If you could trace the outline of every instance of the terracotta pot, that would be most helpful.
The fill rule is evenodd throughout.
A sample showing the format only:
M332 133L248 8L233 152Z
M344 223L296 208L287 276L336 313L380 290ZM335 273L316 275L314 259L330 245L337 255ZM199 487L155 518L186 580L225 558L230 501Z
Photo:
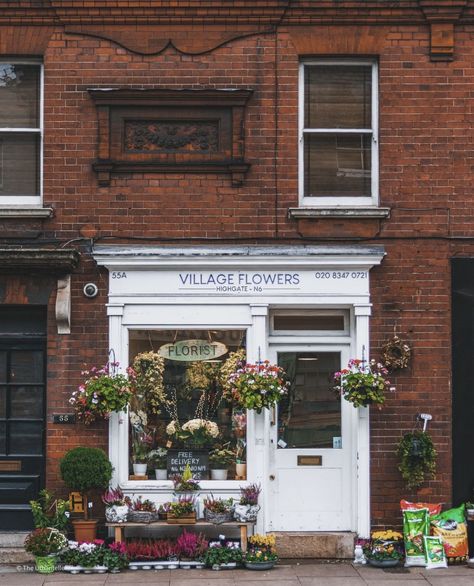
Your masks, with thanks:
M75 540L79 542L91 542L96 539L97 529L97 520L73 520L72 523L74 528Z
M246 478L246 463L236 463L236 474L239 478L244 479Z

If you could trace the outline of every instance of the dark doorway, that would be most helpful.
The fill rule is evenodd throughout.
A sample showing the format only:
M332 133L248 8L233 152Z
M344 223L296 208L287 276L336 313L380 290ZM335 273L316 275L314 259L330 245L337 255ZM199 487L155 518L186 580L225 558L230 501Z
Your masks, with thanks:
M474 259L452 259L452 291L453 381L453 504L457 505L468 500L474 500L474 467L472 463L472 452L474 445L474 381L471 369L474 363Z
M0 306L0 527L4 530L22 530L31 528L33 524L29 501L37 498L39 490L44 487L45 475L46 354L46 308L26 306Z

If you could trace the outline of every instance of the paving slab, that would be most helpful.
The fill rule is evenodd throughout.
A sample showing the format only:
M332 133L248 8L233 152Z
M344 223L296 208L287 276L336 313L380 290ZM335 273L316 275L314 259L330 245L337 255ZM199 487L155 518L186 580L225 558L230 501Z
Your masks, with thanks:
M357 571L350 563L325 563L303 564L301 565L297 563L292 567L294 572L297 577L302 577L306 576L311 577L325 576L330 577L360 577Z
M366 582L362 578L358 577L329 577L325 576L309 577L304 576L299 578L300 586L366 586Z

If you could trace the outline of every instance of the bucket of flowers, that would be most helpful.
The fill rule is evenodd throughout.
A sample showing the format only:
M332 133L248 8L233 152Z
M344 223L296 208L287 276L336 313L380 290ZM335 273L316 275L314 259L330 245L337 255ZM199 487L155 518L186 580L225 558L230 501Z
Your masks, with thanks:
M128 507L128 522L149 523L158 520L158 513L155 504L149 499L142 500L141 495L135 499L131 499L130 497L125 497L125 501Z
M333 389L337 395L352 403L354 407L368 406L372 404L377 404L379 409L386 399L385 392L396 390L386 378L388 371L382 364L371 359L368 363L362 360L356 359L350 359L347 367L333 374L334 385Z
M63 533L56 529L47 527L38 528L33 531L26 537L24 545L25 550L30 553L35 557L35 566L38 573L48 574L54 572L57 559L57 554L67 547L68 543L66 538Z
M285 378L285 372L280 366L272 364L267 360L253 364L247 363L243 364L234 372L229 376L226 387L228 389L227 394L234 404L246 409L254 410L258 413L261 413L264 407L268 408L274 406L288 393L289 383Z
M369 564L376 567L392 567L397 566L404 557L404 546L403 535L398 532L390 530L376 531L371 533L371 538L363 547L364 554Z
M128 369L129 377L117 372L118 362L111 362L100 368L94 367L81 373L86 379L71 396L69 402L74 408L78 418L86 424L99 420L108 419L111 413L125 411L134 393L133 384L133 371Z
M207 521L216 524L232 521L234 505L232 498L226 499L214 498L212 493L209 498L205 498L203 502L204 506L204 516Z
M274 535L269 534L267 535L256 534L248 538L249 546L244 558L244 565L247 569L256 570L267 570L273 568L278 560L278 557L276 551L276 540Z

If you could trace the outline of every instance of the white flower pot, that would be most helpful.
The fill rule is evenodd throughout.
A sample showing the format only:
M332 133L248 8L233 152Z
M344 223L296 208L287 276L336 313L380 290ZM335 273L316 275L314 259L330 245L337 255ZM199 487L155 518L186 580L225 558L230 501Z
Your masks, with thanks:
M228 469L211 469L211 479L214 480L227 480Z
M236 521L243 522L255 522L257 519L258 512L260 509L260 505L246 505L236 504L234 508L234 517Z
M145 463L133 463L133 467L134 475L138 475L142 476L146 475L147 468L147 464Z
M109 507L106 507L105 512L106 521L110 523L119 523L127 521L128 509L128 505L114 505Z
M155 475L157 480L166 480L167 478L167 469L155 469Z

